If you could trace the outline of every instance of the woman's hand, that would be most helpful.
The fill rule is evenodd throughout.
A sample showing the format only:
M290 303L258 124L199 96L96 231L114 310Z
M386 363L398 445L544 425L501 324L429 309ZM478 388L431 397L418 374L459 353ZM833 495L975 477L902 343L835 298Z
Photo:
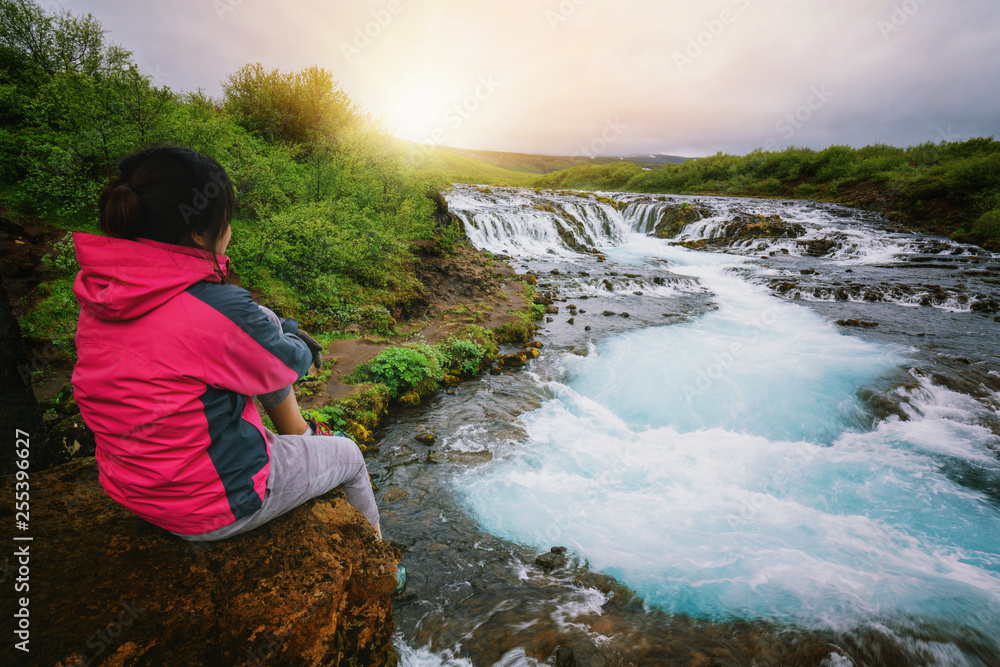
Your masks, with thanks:
M312 354L313 364L317 369L320 369L322 365L322 352L324 351L324 347L317 341L304 331L300 329L295 333L293 334L300 338L305 343Z

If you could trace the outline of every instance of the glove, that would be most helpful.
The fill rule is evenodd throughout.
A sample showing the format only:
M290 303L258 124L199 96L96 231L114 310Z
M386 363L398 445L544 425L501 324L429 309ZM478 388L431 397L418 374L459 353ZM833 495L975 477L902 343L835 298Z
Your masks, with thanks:
M312 355L312 363L319 370L322 366L322 353L324 349L322 345L308 334L300 329L293 334L302 340L307 346Z

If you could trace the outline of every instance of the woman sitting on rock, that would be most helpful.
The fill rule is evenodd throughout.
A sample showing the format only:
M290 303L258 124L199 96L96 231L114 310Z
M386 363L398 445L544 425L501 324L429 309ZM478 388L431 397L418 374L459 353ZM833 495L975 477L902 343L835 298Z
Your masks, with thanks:
M110 497L135 514L189 541L216 541L251 530L314 497L343 484L348 501L365 516L380 538L379 517L362 453L351 439L332 435L323 425L302 417L290 385L320 362L320 346L298 329L297 323L256 304L248 291L225 283L230 261L225 257L236 194L221 164L191 149L156 146L122 159L117 176L99 196L99 221L107 237L77 233L74 240L81 269L73 290L81 305L73 386L83 419L96 435L100 482ZM257 396L279 433L265 429L252 397Z

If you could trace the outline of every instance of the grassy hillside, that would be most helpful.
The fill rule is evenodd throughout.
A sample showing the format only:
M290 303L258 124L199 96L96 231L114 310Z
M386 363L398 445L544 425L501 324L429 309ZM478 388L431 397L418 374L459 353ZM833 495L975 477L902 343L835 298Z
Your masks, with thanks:
M517 186L528 186L535 174L496 166L439 146L428 146L405 140L393 138L391 141L396 150L403 155L407 165L426 174L432 180L443 183L466 183Z
M649 168L684 162L689 158L665 155L656 156L608 157L556 156L466 149L445 146L429 146L406 140L394 138L393 143L406 156L408 165L425 172L444 182L455 182L515 186L526 186L532 183L533 177L574 167L623 165L631 164Z
M721 154L647 171L635 165L580 166L540 176L533 181L534 187L611 190L645 192L791 198L836 202L880 211L894 219L913 228L1000 250L1000 144L991 137L958 142L928 143L903 149L879 144L858 149L835 145L821 151L793 147L779 152L756 151L744 156Z
M630 162L643 167L654 168L669 164L686 162L688 158L666 155L651 156L647 155L622 157L556 156L466 149L442 146L442 150L498 167L514 171L538 174L544 174L576 166L595 165L610 165Z

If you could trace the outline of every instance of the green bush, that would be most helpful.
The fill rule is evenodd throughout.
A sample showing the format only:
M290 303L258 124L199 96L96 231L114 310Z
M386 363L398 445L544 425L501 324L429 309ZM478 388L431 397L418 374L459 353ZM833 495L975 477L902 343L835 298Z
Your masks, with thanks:
M470 339L461 339L451 336L446 342L440 345L440 349L442 357L442 363L446 369L453 369L464 375L477 375L488 358L488 351L486 347Z
M1000 238L1000 209L996 209L988 212L979 217L973 224L972 229L973 235L985 239L996 239Z
M380 383L387 387L392 398L396 398L411 390L424 394L437 388L437 384L444 376L439 352L425 344L412 344L404 346L384 349L374 360L361 365L350 378L355 381L366 379Z
M66 233L63 238L53 244L53 250L42 258L39 269L39 274L42 280L38 288L40 299L36 304L26 311L19 321L23 336L41 341L48 341L68 351L72 350L72 343L75 336L79 314L79 305L73 293L73 284L80 267L76 259L72 234Z

